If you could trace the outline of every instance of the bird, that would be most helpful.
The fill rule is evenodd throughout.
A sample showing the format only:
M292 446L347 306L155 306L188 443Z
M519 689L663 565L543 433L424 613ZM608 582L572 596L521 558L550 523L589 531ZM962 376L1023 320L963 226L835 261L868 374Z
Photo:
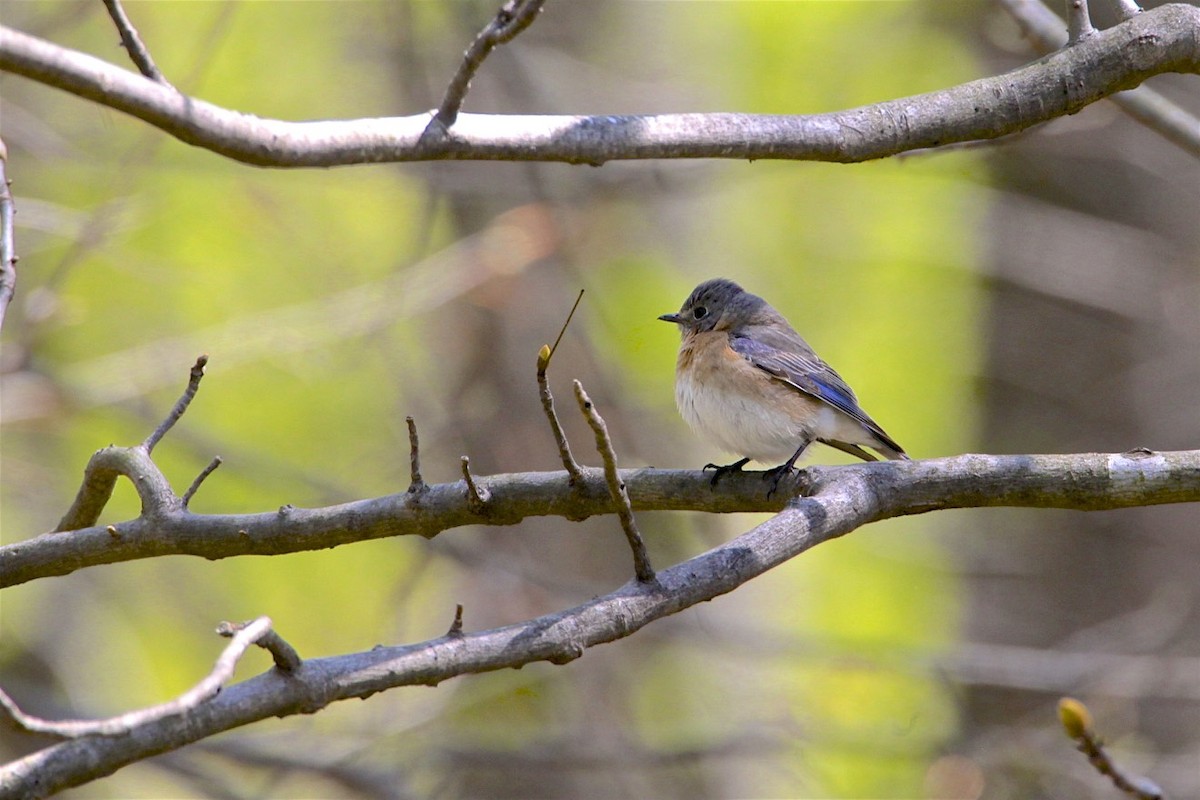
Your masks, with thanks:
M697 285L678 312L660 315L658 319L678 325L682 339L676 363L675 398L679 412L696 434L743 458L728 465L707 464L704 469L714 469L713 488L724 475L741 470L750 460L780 465L764 472L764 480L771 480L770 497L812 441L820 442L864 460L878 460L866 447L891 460L910 460L903 448L859 406L855 393L834 369L824 362L779 312L757 295L748 292L732 280L717 277Z

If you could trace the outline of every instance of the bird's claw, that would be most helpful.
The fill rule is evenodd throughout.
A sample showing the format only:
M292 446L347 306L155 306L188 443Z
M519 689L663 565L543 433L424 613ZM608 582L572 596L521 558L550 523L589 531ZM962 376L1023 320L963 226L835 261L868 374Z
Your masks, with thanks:
M791 473L797 471L795 467L790 462L767 470L763 472L762 479L771 483L767 495L768 500L776 492L782 479Z
M703 471L714 470L714 474L710 481L710 486L715 488L720 479L731 472L740 472L749 460L748 458L744 458L736 462L726 465L719 465L712 463L708 463L703 467Z

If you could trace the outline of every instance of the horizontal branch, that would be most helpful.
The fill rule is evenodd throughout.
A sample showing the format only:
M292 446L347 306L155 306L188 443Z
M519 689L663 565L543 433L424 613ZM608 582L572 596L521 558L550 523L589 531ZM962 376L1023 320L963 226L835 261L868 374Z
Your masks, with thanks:
M294 122L260 118L206 103L96 58L8 28L0 28L0 69L52 86L138 118L185 142L248 164L269 167L324 167L350 164L439 160L507 160L601 164L611 160L681 158L778 159L860 162L913 150L1004 136L1081 109L1102 98L1136 86L1157 73L1200 73L1200 8L1175 3L1145 12L1009 73L934 92L833 113L789 116L727 113L601 116L459 115L451 129L428 125L435 112L402 117Z
M274 512L238 515L195 515L178 503L159 509L152 515L121 523L46 534L0 547L0 588L97 565L168 555L191 555L211 559L248 555L269 555L324 549L359 541L403 535L432 536L462 525L512 525L532 516L559 516L573 520L614 512L603 469L585 468L573 486L566 472L515 473L475 478L490 495L486 505L471 504L465 481L427 486L421 493L403 493L312 510L286 506ZM1200 501L1200 452L1195 451L1057 455L967 455L938 459L807 468L804 472L817 493L830 486L859 486L865 506L876 510L861 522L946 508L1016 506L1097 510L1156 504ZM714 491L705 472L650 469L621 470L633 510L691 510L715 513L780 511L797 492L797 475L784 480L775 496L768 498L759 473L731 474Z
M306 660L287 675L274 669L231 687L183 716L154 720L119 737L92 737L55 744L0 768L0 784L19 796L41 796L108 774L127 764L251 722L319 710L330 703L402 686L433 685L456 676L522 666L531 662L569 663L593 646L629 636L651 622L726 593L812 547L881 518L942 508L988 505L1018 505L1092 509L1200 499L1200 451L1157 453L1134 451L1127 454L1059 456L963 456L919 462L879 462L852 466L809 468L812 495L795 499L777 515L728 543L657 573L655 582L631 581L617 590L570 609L509 626L474 633L454 629L445 636L419 644L378 648L355 654ZM646 505L648 492L661 492L664 487L699 488L713 501L754 489L761 509L769 506L757 475L730 476L718 492L711 491L704 473L636 470L622 474L635 505ZM565 473L536 474L487 479L494 494L488 505L509 503L508 489L552 479L562 500L580 490L568 487ZM584 494L603 497L605 511L612 507L598 470L587 470ZM384 500L403 514L399 497ZM444 486L429 488L430 496L450 491ZM371 523L351 515L352 527ZM455 494L465 506L460 483ZM661 502L680 505L665 494Z

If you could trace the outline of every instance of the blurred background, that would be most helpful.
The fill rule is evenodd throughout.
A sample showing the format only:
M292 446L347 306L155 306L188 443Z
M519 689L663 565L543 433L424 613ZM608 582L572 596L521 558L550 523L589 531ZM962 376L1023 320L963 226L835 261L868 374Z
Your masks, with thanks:
M101 445L139 443L172 406L198 353L211 355L199 398L154 454L179 493L215 454L225 459L191 504L201 514L316 506L403 491L409 482L405 415L417 418L427 481L456 481L464 453L478 474L559 468L533 381L537 349L554 337L580 288L587 292L550 371L560 402L579 377L609 422L622 466L694 467L727 457L696 440L675 412L671 385L678 333L654 317L676 309L698 281L724 275L767 297L856 389L865 408L917 458L956 454L1181 449L1200 446L1200 165L1106 103L989 146L854 165L755 162L617 163L604 166L456 163L281 171L251 169L184 145L140 122L20 78L0 75L1 123L18 210L19 288L3 331L0 526L6 544L52 529L72 500L86 459ZM1059 731L1054 704L1065 693L1088 702L1117 757L1179 797L1200 796L1200 509L1193 505L1095 514L1012 510L958 511L884 522L818 548L740 589L561 667L541 664L338 704L314 716L266 721L134 766L71 793L72 797L578 797L1083 798L1116 795ZM577 524L557 519L358 544L324 552L212 562L180 557L98 567L5 590L0 597L0 683L28 711L52 718L105 716L169 699L205 675L222 646L214 624L266 614L305 657L439 637L462 602L468 630L503 625L580 603L629 579L629 554L612 517ZM532 28L488 59L466 101L466 111L603 114L683 111L824 112L927 91L1007 70L1034 58L1011 20L985 0L923 2L551 3ZM435 106L467 43L494 13L497 2L363 2L132 2L127 9L167 77L183 91L233 109L288 119L404 115ZM130 67L99 2L3 2L4 24ZM756 525L761 516L640 515L655 564L676 563ZM1200 109L1196 79L1164 76L1151 85L1196 114ZM565 404L564 421L579 459L597 465L588 429ZM135 517L136 495L123 481L101 523ZM37 750L43 741L3 731L0 759ZM266 654L248 654L240 679L269 668ZM815 447L812 458L837 463L843 455Z

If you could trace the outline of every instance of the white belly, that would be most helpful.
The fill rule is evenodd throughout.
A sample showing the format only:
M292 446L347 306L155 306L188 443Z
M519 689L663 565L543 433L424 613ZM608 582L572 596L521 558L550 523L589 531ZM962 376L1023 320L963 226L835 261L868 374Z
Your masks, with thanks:
M838 417L845 417L833 408L815 401L813 411L806 420L798 420L790 410L770 407L743 394L708 384L678 377L676 384L676 400L680 413L698 435L731 453L769 464L779 464L789 459L800 445L815 438L825 438L824 434L840 427Z

